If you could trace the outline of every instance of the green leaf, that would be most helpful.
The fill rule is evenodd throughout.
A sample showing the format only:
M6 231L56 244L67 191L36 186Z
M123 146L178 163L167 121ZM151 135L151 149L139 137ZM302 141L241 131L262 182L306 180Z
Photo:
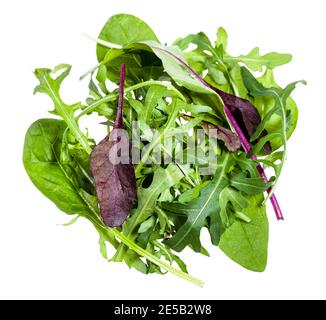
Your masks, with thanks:
M241 211L246 208L249 204L247 199L239 192L229 187L228 187L223 190L222 191L219 196L219 200L221 209L220 214L221 219L225 226L229 226L229 219L227 211L229 202L233 207L234 211Z
M39 69L36 69L34 73L40 83L35 89L33 93L43 93L48 95L52 100L54 104L54 110L51 112L58 115L65 121L71 132L76 138L83 146L88 153L90 154L92 150L89 145L87 139L80 129L74 116L75 111L82 108L80 103L72 105L68 105L64 103L60 96L60 88L63 81L69 74L72 66L65 64L61 64L52 70L43 68ZM52 77L57 73L60 74L55 78Z
M145 22L138 18L132 15L126 14L119 14L111 17L106 23L102 29L99 35L99 39L115 44L120 45L124 47L130 44L139 42L147 40L153 40L159 42L155 34L149 26ZM106 54L108 49L104 46L97 44L97 56L99 63L103 60Z
M234 222L222 235L219 245L220 249L231 259L242 266L252 271L258 272L262 272L265 270L267 262L268 236L269 229L265 206L259 206L262 200L262 196L250 197L249 206L241 211L252 220L250 223L239 221Z
M151 217L142 223L139 228L138 233L141 234L147 232L147 231L155 226L156 220L154 216L151 216Z
M232 177L231 181L231 185L240 191L241 191L248 195L255 195L261 193L262 193L268 189L271 185L272 184L266 184L263 179L259 177L253 178L248 178L245 173L241 173Z
M142 111L143 115L142 117L146 123L151 124L153 118L153 114L155 109L162 100L165 97L169 95L167 90L166 87L155 85L149 88L146 95L144 107L145 107Z
M234 61L244 63L247 67L253 71L261 71L264 66L270 69L289 63L292 59L292 56L289 54L282 54L274 52L263 55L264 56L260 55L260 50L257 46L247 55L241 55L237 57L233 58L233 57L226 58L226 61Z
M208 181L198 185L191 189L186 191L187 192L182 193L178 199L178 202L181 203L187 203L192 201L198 198L200 195L201 190L206 187L209 183Z
M60 151L63 134L67 127L63 121L52 119L41 119L32 124L26 134L24 146L23 159L24 166L33 184L62 211L68 214L78 214L83 216L89 214L89 209L86 205L81 195L77 193L71 176L66 167L59 162L60 158Z
M222 46L224 51L227 49L228 37L226 30L224 28L220 27L217 32L217 39L215 43L215 47L218 48L221 46Z
M255 105L257 108L263 119L262 123L259 129L263 127L269 132L274 132L282 127L282 119L280 114L275 113L274 109L276 105L274 97L266 96L268 97L255 97ZM286 102L287 126L287 138L289 139L293 133L297 125L298 117L298 109L296 103L290 96ZM267 88L274 87L280 89L275 80L272 70L267 70L258 80L263 86ZM273 150L277 150L283 143L282 139L279 138L272 141L271 142ZM274 114L272 114L272 109L273 111Z

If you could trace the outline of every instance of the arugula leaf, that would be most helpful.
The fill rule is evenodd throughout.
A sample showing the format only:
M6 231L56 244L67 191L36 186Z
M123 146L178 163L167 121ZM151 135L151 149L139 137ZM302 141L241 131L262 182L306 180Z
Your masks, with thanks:
M262 178L260 177L252 178L248 178L245 173L240 173L232 177L231 181L231 185L240 191L241 191L248 195L255 195L261 193L262 193L268 189L271 185L271 183L266 184Z
M228 210L228 204L231 203L235 211L236 212L240 212L244 209L248 207L249 204L247 198L246 198L239 192L229 187L225 187L227 188L223 189L219 196L219 201L221 208L220 215L222 223L227 227L229 227L230 226Z
M79 109L81 109L81 104L79 103L70 106L65 104L62 100L59 93L60 87L64 79L69 75L72 66L65 64L60 64L54 70L46 69L35 69L35 75L40 82L40 84L35 88L34 93L44 93L48 95L53 101L55 109L51 112L58 115L65 121L71 132L87 151L89 154L91 151L87 139L80 129L74 117L74 112ZM62 72L55 79L51 76L59 72Z
M239 62L244 63L247 67L253 71L262 71L264 66L270 69L274 69L274 68L282 65L287 64L292 61L292 55L288 54L282 54L274 52L263 55L264 56L260 55L260 50L257 46L247 55L241 55L237 57L226 57L224 61L231 62Z
M123 226L123 233L128 237L134 238L138 235L133 233L139 225L144 221L150 217L150 216L155 210L156 203L161 193L178 183L184 176L184 172L179 169L177 165L171 164L165 169L160 168L155 171L151 185L147 188L139 187L137 191L138 195L138 206L136 210L132 213L131 218L127 220ZM121 261L124 257L126 250L125 246L121 245L117 250L116 255L115 253L114 261ZM188 167L184 168L184 169L187 174L192 170Z
M269 229L265 206L259 206L262 200L262 196L255 196L250 198L248 207L242 210L243 213L250 218L251 222L249 223L241 221L240 220L235 222L227 229L226 229L221 238L219 245L220 249L230 258L242 266L252 271L258 272L262 272L265 270L267 262L268 236Z
M172 206L168 204L162 207L179 214L185 214L187 217L187 221L177 232L172 238L166 241L166 244L178 252L182 251L190 243L195 251L200 252L201 246L199 238L201 229L205 222L206 218L213 215L219 215L220 206L219 201L219 195L224 188L228 185L228 180L226 175L230 164L230 154L225 154L220 160L220 164L213 180L209 185L201 190L201 193L199 198L187 204L172 204Z

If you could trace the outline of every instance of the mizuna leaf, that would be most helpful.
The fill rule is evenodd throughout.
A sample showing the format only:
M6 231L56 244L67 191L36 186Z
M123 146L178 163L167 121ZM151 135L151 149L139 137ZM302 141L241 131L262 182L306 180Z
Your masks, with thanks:
M131 162L131 158L129 154L130 148L130 143L127 134L123 131L119 132L123 127L123 115L122 111L123 105L125 70L125 64L121 68L120 92L117 116L113 131L101 142L97 145L92 153L90 162L92 174L94 178L98 198L99 202L101 215L106 225L110 227L117 227L121 226L129 214L132 208L136 198L136 180L134 168Z

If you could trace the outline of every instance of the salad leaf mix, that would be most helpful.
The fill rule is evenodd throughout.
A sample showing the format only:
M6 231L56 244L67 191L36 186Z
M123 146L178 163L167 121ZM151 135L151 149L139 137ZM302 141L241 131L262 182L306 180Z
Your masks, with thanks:
M27 130L22 161L33 184L61 210L69 215L74 215L72 223L79 217L89 220L99 233L100 251L104 258L117 262L125 262L128 266L146 274L170 272L200 286L204 282L188 274L187 267L178 254L188 247L199 254L210 255L201 240L201 230L208 229L213 247L219 247L228 257L249 270L260 272L266 269L269 231L265 202L271 200L277 219L282 220L283 214L274 192L285 163L288 141L296 127L298 116L297 106L291 95L298 81L282 89L274 80L273 69L291 61L291 55L273 52L261 56L259 48L254 48L248 55L232 56L227 51L228 35L222 27L218 29L214 43L202 32L178 39L170 46L161 43L149 26L138 18L127 14L119 14L110 18L98 36L96 51L98 64L81 78L89 78L89 95L85 100L68 106L60 96L60 88L72 69L70 65L62 64L52 69L35 69L35 75L39 82L34 93L44 93L51 98L54 108L50 113L56 117L38 120ZM108 133L98 145L80 125L80 119L95 113L104 118ZM268 177L266 170L274 173Z

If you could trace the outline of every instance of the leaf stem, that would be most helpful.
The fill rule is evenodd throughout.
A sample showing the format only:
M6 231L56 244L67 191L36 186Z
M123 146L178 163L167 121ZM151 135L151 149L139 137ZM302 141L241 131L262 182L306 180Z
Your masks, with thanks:
M126 65L124 64L122 64L120 68L120 83L119 90L118 107L116 120L114 124L114 128L122 128L123 124L123 114L124 94L124 86L126 70Z

